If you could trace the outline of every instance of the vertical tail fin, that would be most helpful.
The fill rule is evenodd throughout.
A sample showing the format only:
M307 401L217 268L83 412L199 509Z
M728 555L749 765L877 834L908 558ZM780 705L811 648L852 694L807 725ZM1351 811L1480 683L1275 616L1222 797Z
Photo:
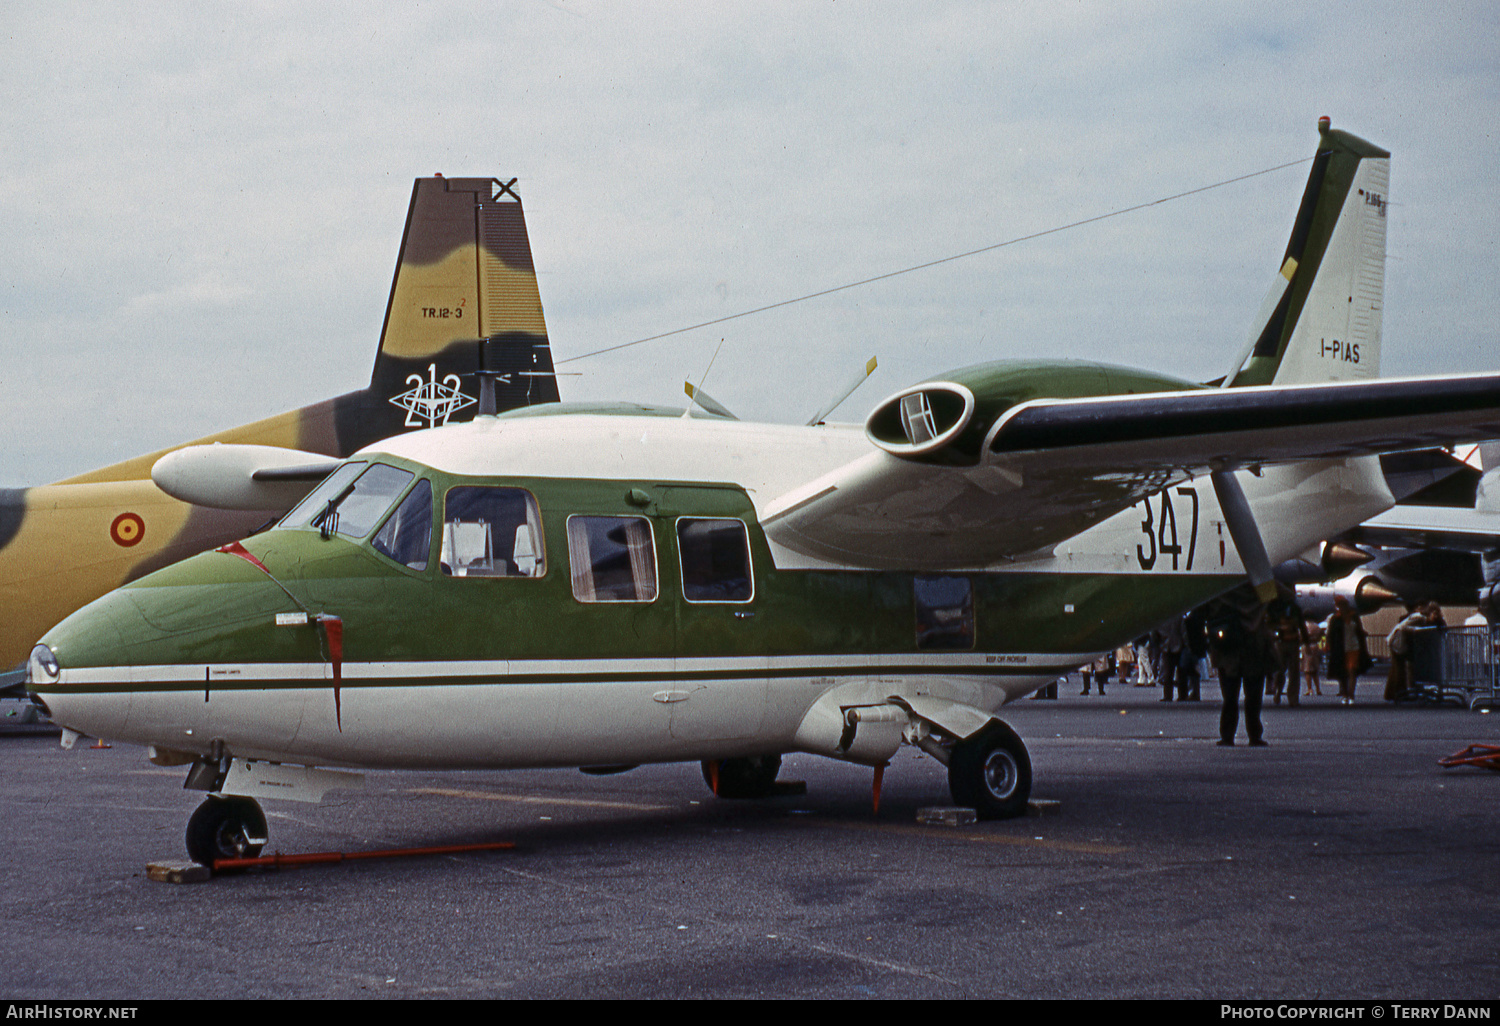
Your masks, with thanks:
M510 180L431 177L416 180L368 397L339 420L339 439L350 450L402 431L470 419L477 410L478 384L472 373L481 369L505 372L495 385L499 410L559 399L522 205Z
M1389 152L1351 134L1331 128L1327 118L1319 120L1319 146L1281 267L1248 358L1231 373L1231 386L1304 383L1372 378L1379 373L1385 259Z

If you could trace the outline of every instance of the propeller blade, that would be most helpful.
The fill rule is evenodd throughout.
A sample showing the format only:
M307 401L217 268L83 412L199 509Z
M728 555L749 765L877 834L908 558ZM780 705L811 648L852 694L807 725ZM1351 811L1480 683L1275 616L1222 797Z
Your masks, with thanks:
M703 410L713 415L735 420L739 419L725 407L706 393L700 388L696 388L689 382L685 382L684 387L686 395Z
M874 371L877 366L877 358L872 356L863 366L858 374L828 403L823 407L806 423L809 427L821 422L849 397Z

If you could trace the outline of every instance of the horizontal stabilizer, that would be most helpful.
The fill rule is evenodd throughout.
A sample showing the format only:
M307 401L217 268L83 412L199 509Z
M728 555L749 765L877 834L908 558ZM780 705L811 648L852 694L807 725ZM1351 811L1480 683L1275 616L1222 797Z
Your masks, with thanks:
M315 453L272 446L216 444L184 447L162 457L152 467L152 479L161 490L176 499L200 506L222 509L288 511L341 461Z

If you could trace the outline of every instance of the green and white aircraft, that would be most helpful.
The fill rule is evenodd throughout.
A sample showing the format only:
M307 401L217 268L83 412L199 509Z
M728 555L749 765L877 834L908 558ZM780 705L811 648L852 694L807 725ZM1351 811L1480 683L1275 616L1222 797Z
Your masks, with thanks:
M1004 706L1171 617L1243 584L1272 589L1271 568L1393 504L1373 452L1500 436L1500 375L1378 381L1389 153L1323 122L1305 195L1261 321L1221 384L1205 385L1099 363L1004 361L963 368L902 390L878 405L863 426L752 424L709 413L628 405L550 404L389 438L344 461L272 530L153 573L90 604L47 633L29 659L29 691L68 732L148 745L154 763L190 765L187 784L210 792L188 826L189 854L204 862L257 852L267 837L257 795L317 800L351 768L579 767L602 772L649 762L700 760L720 797L769 795L783 754L804 751L882 768L907 743L946 764L954 800L996 819L1024 811L1032 780L1025 745L997 715Z

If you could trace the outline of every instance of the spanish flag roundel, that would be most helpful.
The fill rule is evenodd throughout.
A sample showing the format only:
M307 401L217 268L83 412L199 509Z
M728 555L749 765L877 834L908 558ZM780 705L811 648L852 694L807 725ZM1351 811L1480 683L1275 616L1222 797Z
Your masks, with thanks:
M143 539L145 526L142 518L137 514L130 512L119 514L112 522L110 529L110 534L113 541L122 547L130 547L139 543Z

